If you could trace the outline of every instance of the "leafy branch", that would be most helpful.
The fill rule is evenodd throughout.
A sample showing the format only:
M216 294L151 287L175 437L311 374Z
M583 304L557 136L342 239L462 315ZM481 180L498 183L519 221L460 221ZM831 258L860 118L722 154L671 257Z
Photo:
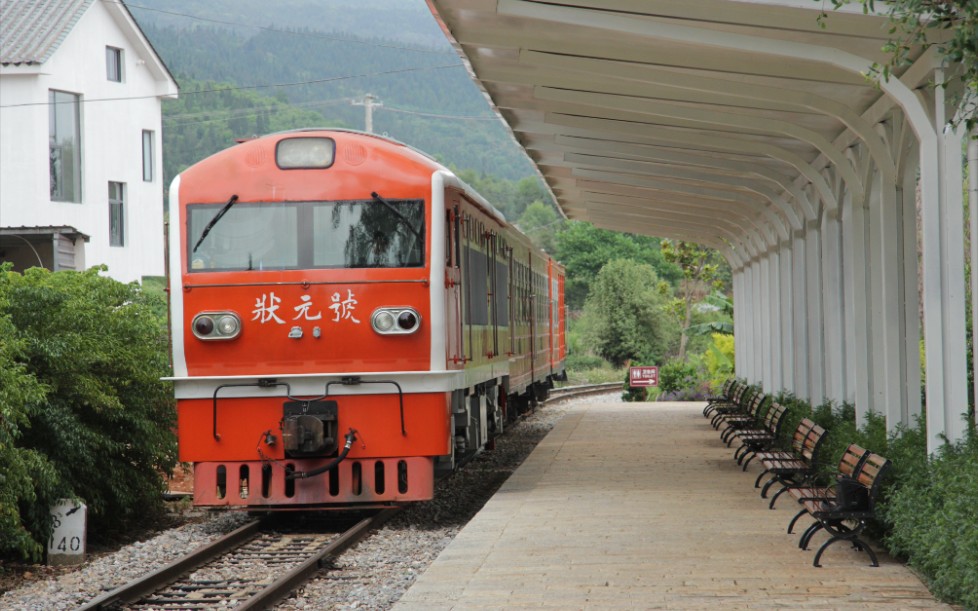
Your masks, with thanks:
M970 131L978 125L978 0L891 0L881 4L889 20L889 39L882 49L891 56L886 64L873 63L869 76L877 80L888 80L896 70L912 63L912 50L935 46L947 64L953 65L955 69L947 80L939 85L946 88L951 85L960 86L959 114L954 123L963 122ZM866 14L877 14L877 0L828 0L835 9L858 2ZM827 13L823 10L818 20L822 27L826 27ZM816 0L824 5L827 0Z

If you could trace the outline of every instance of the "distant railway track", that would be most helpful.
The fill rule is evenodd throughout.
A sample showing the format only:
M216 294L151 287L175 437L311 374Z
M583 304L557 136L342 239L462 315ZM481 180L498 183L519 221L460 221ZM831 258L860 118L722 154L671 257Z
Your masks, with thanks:
M398 509L394 508L380 511L359 521L342 533L301 532L274 527L260 520L250 522L219 539L162 568L107 593L81 607L78 611L130 609L178 610L182 611L214 609L258 610L266 608L285 597L322 568L329 566L331 560L388 520ZM242 563L252 565L248 571L237 570ZM254 565L262 567L260 571L255 570Z
M620 390L623 386L623 382L609 382L611 383L591 384L556 388L550 391L550 396L548 400L562 400L595 394L601 394Z

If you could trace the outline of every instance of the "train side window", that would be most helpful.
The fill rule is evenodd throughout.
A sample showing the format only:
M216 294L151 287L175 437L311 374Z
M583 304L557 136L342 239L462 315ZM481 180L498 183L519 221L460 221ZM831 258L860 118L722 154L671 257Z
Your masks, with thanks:
M461 251L460 249L461 245L461 229L460 225L461 221L461 215L458 205L454 209L454 223L453 227L454 233L454 244L455 266L460 267Z
M451 210L446 210L445 239L445 261L446 267L452 268L453 240L453 219L454 215Z

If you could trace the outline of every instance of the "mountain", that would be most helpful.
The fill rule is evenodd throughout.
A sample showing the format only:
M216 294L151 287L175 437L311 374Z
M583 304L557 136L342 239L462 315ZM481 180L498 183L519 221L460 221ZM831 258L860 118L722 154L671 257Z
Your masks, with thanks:
M183 0L140 0L139 4L127 4L151 42L181 84L181 100L164 102L164 142L167 172L175 172L241 138L284 129L330 125L364 129L365 118L364 95L373 94L381 105L373 109L373 130L414 146L455 167L514 181L535 174L533 166L471 80L463 64L442 35L424 2L404 0L323 1L289 0L271 3L248 0L214 0L205 4Z
M307 28L325 33L368 38L380 38L448 50L450 46L432 16L424 0L273 0L207 0L136 0L125 3L141 25L149 23L159 27L171 27L179 29L191 29L202 26L215 25L231 29L240 34L251 35L260 27L288 29Z

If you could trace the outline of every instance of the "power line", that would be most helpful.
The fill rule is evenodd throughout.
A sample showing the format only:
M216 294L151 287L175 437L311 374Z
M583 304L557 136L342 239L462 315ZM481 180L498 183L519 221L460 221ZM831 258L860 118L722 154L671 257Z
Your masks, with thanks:
M398 69L377 72L309 80L289 83L265 84L227 87L216 89L209 89L179 92L181 96L232 91L251 90L273 88L280 88L323 83L359 78L388 75L392 74L460 67L462 63ZM161 97L155 94L140 96L129 96L102 98L83 98L79 101L83 103L123 101L149 99ZM0 108L30 107L35 106L50 106L53 102L45 101L4 105L0 105ZM55 102L52 104L70 104L76 102L73 100L61 102Z
M173 127L184 127L223 121L240 118L254 118L266 111L282 110L277 106L273 105L233 110L223 110L217 109L205 111L164 116L162 121L169 124ZM417 116L451 120L497 121L497 117L453 115L418 112L389 106L382 106L387 111ZM283 103L283 105L291 107L328 106L350 103L349 97L336 100L318 101L298 103ZM198 121L183 121L180 119L192 119L199 116L220 115Z
M284 29L268 26L263 26L204 17L189 14L143 6L117 0L107 0L119 4L123 4L130 9L135 8L141 10L185 18L199 21L239 27L249 28L294 36L300 36L367 45L371 46L416 52L443 55L450 55L451 51L428 49L399 45L368 42L357 38L347 38L319 33Z
M495 121L499 120L498 117L481 115L455 115L432 113L422 112L392 107L384 107L388 111L419 116L450 119L457 120L472 120Z
M198 123L205 123L228 118L245 118L258 116L262 112L280 110L281 106L299 108L317 106L330 106L348 103L350 98L338 98L340 99L320 100L301 102L282 102L276 101L271 104L234 109L212 109L195 112L181 113L168 115L164 114L163 121L167 122L178 121L179 126L196 124L199 122L182 122L181 119L191 119L219 114L232 115L228 117L202 120Z

